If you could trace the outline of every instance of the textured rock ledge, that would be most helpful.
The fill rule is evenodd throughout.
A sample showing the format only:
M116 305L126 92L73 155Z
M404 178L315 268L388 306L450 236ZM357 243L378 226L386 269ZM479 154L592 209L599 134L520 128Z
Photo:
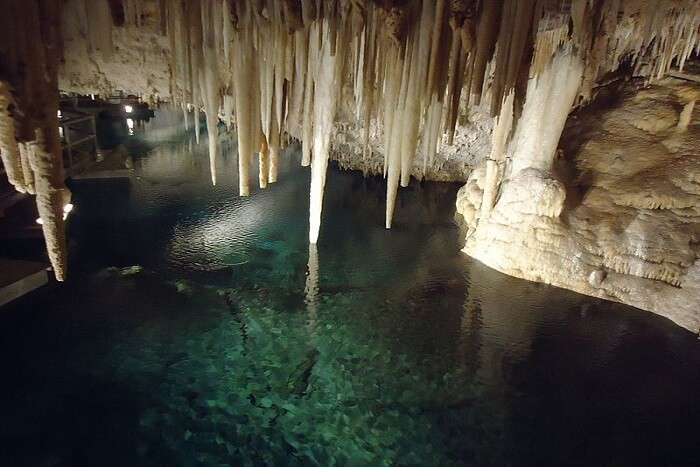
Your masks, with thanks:
M700 86L668 78L652 87L638 91L626 89L619 101L591 107L571 117L561 138L559 156L550 175L527 169L505 179L497 201L489 217L479 216L484 186L485 166L476 169L458 195L457 209L469 225L464 252L489 266L507 274L530 280L544 282L596 297L623 302L664 316L695 333L700 331L700 117L687 110L700 95Z
M453 141L449 145L445 134L440 140L438 148L435 154L426 158L421 140L416 156L412 161L411 175L417 179L446 182L466 182L473 169L487 157L491 150L491 135L494 120L485 106L469 106L465 103L461 108L463 113L459 117L456 127ZM331 149L330 158L337 161L341 168L349 170L359 170L368 175L385 175L384 166L385 161L384 141L381 129L372 124L369 133L369 147L365 149L362 142L363 128L354 123L354 119L347 115L348 109L338 115L331 140Z

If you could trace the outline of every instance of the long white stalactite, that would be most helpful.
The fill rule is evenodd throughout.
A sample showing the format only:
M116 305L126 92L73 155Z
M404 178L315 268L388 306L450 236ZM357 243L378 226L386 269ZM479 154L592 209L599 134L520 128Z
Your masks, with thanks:
M335 41L335 50L333 50L332 37L333 32L331 21L324 21L321 27L321 47L318 60L318 73L315 88L315 94L313 112L313 142L311 168L310 204L309 219L309 240L310 244L316 244L319 236L325 183L329 156L330 142L339 91L340 77L342 62L339 58L343 50L344 45L343 41Z
M556 64L557 76L568 81L565 100L555 96L543 103L553 107L540 123L548 148L556 147L560 125L573 106L589 102L599 79L623 63L650 82L663 76L673 67L682 68L690 55L700 51L700 6L698 0L659 2L632 0L573 0L565 3L542 0L238 0L163 0L150 9L143 0L122 1L124 25L117 24L109 2L102 0L83 4L89 52L107 60L113 55L112 32L121 26L136 34L153 20L157 33L167 35L171 95L159 97L182 105L184 116L193 108L193 125L199 141L199 113L202 108L206 116L212 184L217 182L218 126L220 115L237 134L239 195L251 194L251 160L259 158L258 185L263 188L276 180L284 142L292 138L302 141L302 166L311 165L309 241L314 244L319 239L326 174L338 113L362 129L363 155L369 150L370 127L382 138L387 182L386 227L390 227L396 210L397 188L409 185L416 157L421 157L424 175L441 145L451 144L457 122L468 114L470 105L488 105L493 116L500 116L496 152L491 156L496 164L512 164L504 156L506 143L523 137L511 135L534 104L527 101L539 94L527 88L564 55L571 61ZM32 190L27 143L35 137L23 129L16 145L0 134L4 161L17 189ZM488 204L492 204L503 175L519 168L517 157L510 167L491 167ZM9 117L17 124L17 114L5 118L0 133L10 131ZM13 31L13 25L5 18L0 26ZM17 54L0 46L9 58ZM61 1L48 2L60 9Z
M391 228L398 188L409 184L415 155L422 152L424 173L441 144L451 143L465 94L470 102L477 103L487 94L493 115L499 115L505 103L509 116L502 118L501 131L496 141L501 158L526 96L517 94L527 87L523 79L541 74L560 47L574 47L584 66L581 85L577 85L578 104L588 100L597 77L616 68L623 56L649 60L649 51L653 51L650 78L662 76L674 61L681 65L698 45L699 14L683 15L697 5L690 0L652 12L635 10L632 2L603 1L596 4L580 0L560 5L540 0L484 2L444 1L379 2L364 0L235 2L204 0L184 9L202 9L202 20L218 15L217 48L211 49L209 40L191 37L209 30L206 25L195 25L176 0L169 1L167 10L190 24L170 28L173 36L190 31L191 54L173 53L172 70L192 70L191 79L207 81L199 87L176 76L177 88L196 90L190 95L184 92L175 93L176 98L188 99L196 108L203 100L209 129L211 106L223 104L228 126L231 107L235 108L239 163L239 193L244 196L250 193L250 160L258 153L260 188L276 180L283 133L302 140L302 166L311 166L309 242L318 241L328 155L338 100L353 99L353 114L363 129L366 149L370 126L380 122L384 137L385 174L387 181L386 228ZM644 15L621 41L617 28L627 28L619 14ZM216 150L210 130L211 163L214 168ZM494 187L504 170L489 174ZM219 73L219 95L211 88L218 82L212 73ZM195 54L196 44L203 44L205 54ZM615 50L616 62L601 50ZM219 54L218 61L209 58L213 49ZM570 109L560 105L564 119ZM190 63L178 63L184 56Z
M66 277L68 257L66 244L63 207L70 195L64 184L62 154L58 126L58 98L57 71L62 52L59 23L60 1L8 0L8 10L17 14L0 16L0 117L0 151L8 179L18 191L34 194L49 258L57 281L63 281ZM103 53L110 54L111 40L91 35L90 40L99 40ZM97 18L104 19L106 5L95 5Z

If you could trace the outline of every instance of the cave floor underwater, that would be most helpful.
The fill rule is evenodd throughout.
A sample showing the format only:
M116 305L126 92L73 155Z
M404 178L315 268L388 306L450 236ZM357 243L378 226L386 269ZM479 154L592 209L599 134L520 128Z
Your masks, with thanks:
M0 360L4 376L0 391L0 465L538 465L700 465L696 431L700 420L700 346L695 335L652 313L500 274L461 254L453 203L459 185L415 182L399 193L393 229L384 230L384 181L330 167L320 240L316 248L308 248L308 170L299 166L299 152L291 148L283 154L279 181L242 199L237 194L235 142L221 138L217 186L211 187L206 142L196 145L191 134L166 131L156 120L124 141L136 170L130 182L81 182L73 185L75 209L69 224L71 259L69 280L6 307L0 315Z

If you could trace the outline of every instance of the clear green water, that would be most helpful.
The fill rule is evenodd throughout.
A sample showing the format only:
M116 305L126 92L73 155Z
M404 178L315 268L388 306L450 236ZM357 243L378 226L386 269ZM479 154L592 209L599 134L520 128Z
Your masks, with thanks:
M165 137L163 123L130 143L138 177L130 183L83 182L74 186L76 208L70 226L72 265L70 281L10 306L0 316L0 362L4 375L0 391L0 465L156 465L417 465L697 465L700 379L700 343L693 335L652 314L500 275L459 253L459 232L453 220L456 185L415 183L400 193L394 230L383 229L384 189L383 181L333 169L329 174L320 243L314 255L307 245L308 170L298 167L298 154L287 152L280 182L243 200L236 195L235 146L226 141L219 165L219 186L210 187L206 149L178 136ZM128 276L117 268L140 265L144 270Z

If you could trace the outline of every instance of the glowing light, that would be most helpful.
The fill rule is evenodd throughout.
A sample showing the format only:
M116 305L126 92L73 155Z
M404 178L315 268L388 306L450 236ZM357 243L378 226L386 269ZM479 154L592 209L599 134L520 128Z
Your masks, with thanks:
M59 134L60 138L63 138L64 136L64 131L63 127L59 127Z
M130 118L127 118L126 122L127 124L129 136L134 134L134 120Z
M62 118L62 114L61 110L57 110L57 118L60 119Z
M68 217L69 213L70 214L74 207L74 205L70 203L68 203L63 206L63 212L62 219L65 221ZM41 218L36 218L36 223L40 225L43 225L43 219Z
M133 111L133 106L129 105L125 105L124 108L125 112L128 113L132 113Z
M95 100L95 94L90 94L91 98L91 100Z

